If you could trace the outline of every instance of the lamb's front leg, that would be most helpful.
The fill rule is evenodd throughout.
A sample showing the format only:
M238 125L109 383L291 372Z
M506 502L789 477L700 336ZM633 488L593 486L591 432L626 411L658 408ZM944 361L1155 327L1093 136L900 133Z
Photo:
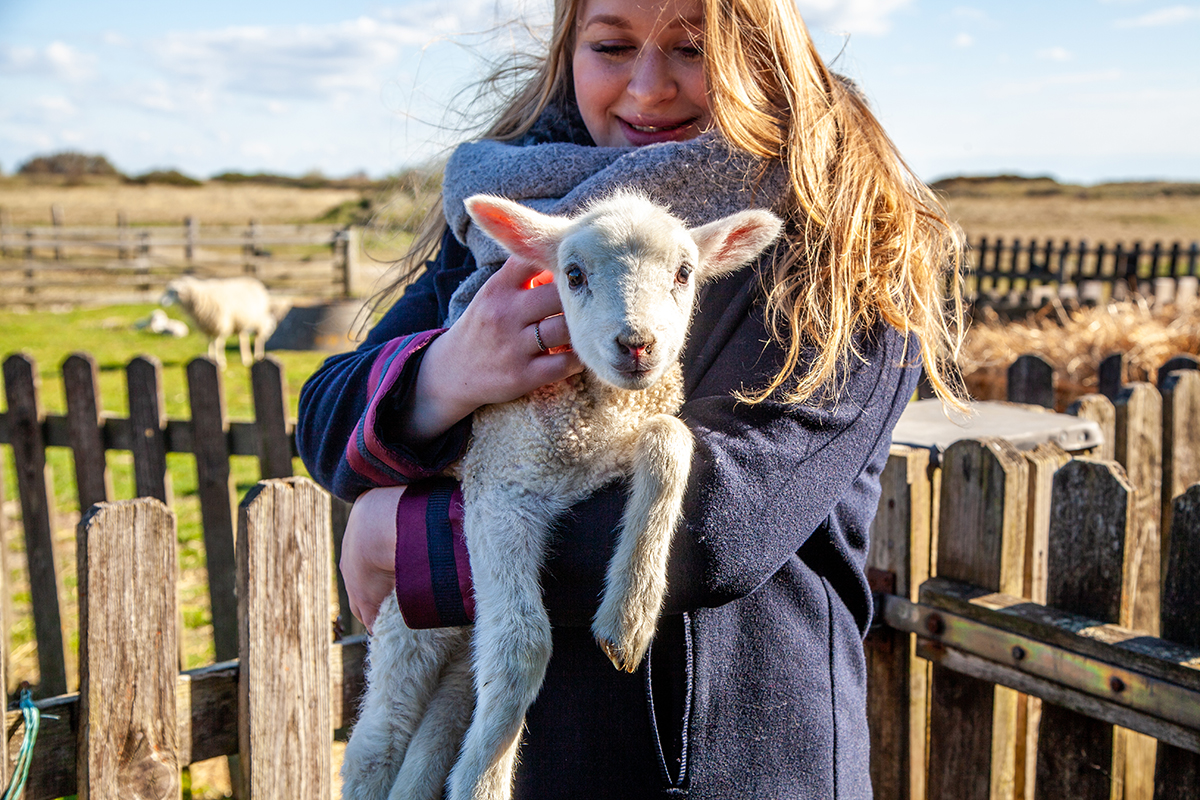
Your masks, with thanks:
M553 514L547 509L505 508L493 503L476 503L465 519L475 590L476 620L473 642L476 698L475 715L468 730L459 759L449 778L450 800L507 800L511 795L515 759L526 712L539 691L551 653L551 631L548 616L542 602L539 575L544 555L544 543ZM537 501L521 499L523 505L534 505Z
M636 448L632 476L631 493L625 509L616 550L608 566L603 598L592 625L592 631L598 642L617 668L630 672L636 669L653 639L666 591L666 565L674 532L682 516L682 503L690 468L694 439L686 425L675 417L663 414L654 416L643 425Z

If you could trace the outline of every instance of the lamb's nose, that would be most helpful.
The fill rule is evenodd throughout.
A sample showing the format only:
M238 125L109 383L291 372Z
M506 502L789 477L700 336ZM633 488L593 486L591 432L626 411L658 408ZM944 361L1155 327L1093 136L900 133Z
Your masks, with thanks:
M619 347L625 350L634 360L639 360L651 351L655 340L653 336L633 334L623 334L616 337L616 341Z

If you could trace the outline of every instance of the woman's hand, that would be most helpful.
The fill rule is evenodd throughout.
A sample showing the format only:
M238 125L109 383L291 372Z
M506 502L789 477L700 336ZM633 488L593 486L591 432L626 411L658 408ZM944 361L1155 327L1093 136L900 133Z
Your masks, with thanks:
M398 486L370 490L361 495L353 504L343 539L339 565L348 593L351 612L371 631L380 605L395 588L396 507L406 487Z
M430 345L421 365L412 397L400 423L410 440L416 443L433 439L483 405L511 401L549 383L557 382L583 370L578 358L572 350L548 352L539 348L534 325L545 347L552 350L570 343L556 287L550 283L529 288L531 282L543 269L543 265L514 255L484 284L458 321Z

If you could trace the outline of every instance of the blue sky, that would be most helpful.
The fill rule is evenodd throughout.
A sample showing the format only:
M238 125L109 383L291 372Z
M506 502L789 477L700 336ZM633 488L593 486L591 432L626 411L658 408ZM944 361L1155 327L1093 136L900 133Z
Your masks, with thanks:
M0 0L0 168L8 172L33 155L69 148L102 153L129 174L171 166L201 177L228 170L345 175L361 170L377 177L445 152L462 134L461 113L472 109L457 92L480 75L487 58L510 49L519 33L499 26L518 17L545 20L547 0L400 0L390 3L300 0L208 0L199 4L140 0ZM864 88L885 125L919 175L928 180L955 174L1046 174L1076 182L1154 178L1200 181L1200 4L1152 0L1028 0L971 4L928 0L797 0L825 56Z

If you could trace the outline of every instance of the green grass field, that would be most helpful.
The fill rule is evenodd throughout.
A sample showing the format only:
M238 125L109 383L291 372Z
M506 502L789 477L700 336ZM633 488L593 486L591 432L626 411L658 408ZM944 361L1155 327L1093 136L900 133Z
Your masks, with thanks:
M39 397L44 412L60 414L66 412L60 365L68 355L76 352L89 353L97 362L103 410L121 417L129 413L124 368L138 355L151 355L162 363L162 379L168 418L190 418L185 370L188 361L207 352L207 339L194 331L182 339L162 336L135 329L135 323L148 317L156 306L146 305L19 313L0 310L0 357L22 352L34 359L40 384ZM211 663L214 659L195 460L188 454L167 455L178 523L184 664L186 669ZM3 482L8 591L11 595L13 617L9 622L10 670L8 680L10 693L22 680L37 684L36 644L29 607L30 599L12 451L0 446L0 478ZM71 635L70 648L77 652L76 573L74 563L74 525L79 515L71 450L54 447L49 449L48 462L53 473L54 507L57 513L56 548L65 585L64 612ZM249 369L241 365L235 338L228 343L227 366L223 379L228 419L249 420L254 418ZM328 354L319 352L273 351L269 354L283 363L291 415L295 416L300 387ZM109 451L108 458L116 501L134 497L133 463L131 453ZM230 460L239 500L260 477L256 458L237 456ZM294 463L296 474L307 474L298 459ZM171 308L171 316L187 321L180 311Z

